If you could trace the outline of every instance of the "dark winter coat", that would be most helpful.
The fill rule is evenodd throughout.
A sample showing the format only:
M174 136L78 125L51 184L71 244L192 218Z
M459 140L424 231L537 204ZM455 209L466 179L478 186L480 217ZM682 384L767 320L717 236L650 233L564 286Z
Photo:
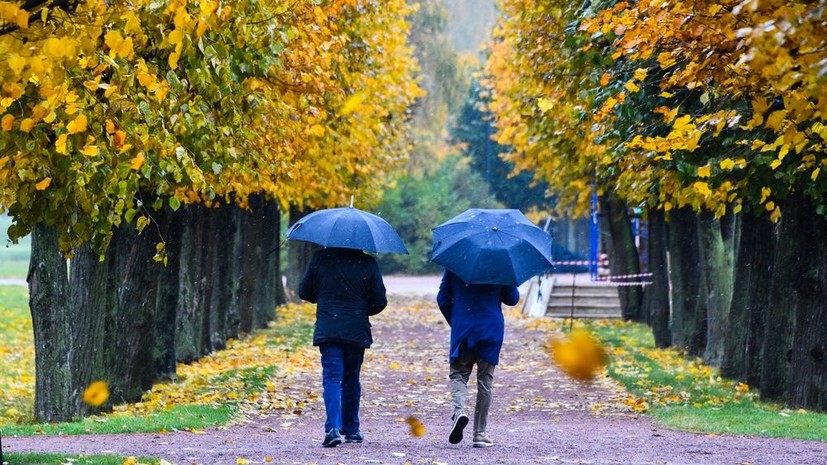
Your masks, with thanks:
M386 291L377 261L372 257L359 250L339 248L327 248L316 251L299 285L299 297L309 302L317 304L313 344L317 346L325 342L343 342L367 348L373 343L370 327L369 316L378 314L387 306Z
M504 337L504 320L501 304L516 305L519 300L519 292L517 287L508 285L478 284L467 284L450 271L446 271L442 279L437 297L438 306L451 328L450 347L450 360L454 362L460 355L460 351L465 347L487 362L497 366Z

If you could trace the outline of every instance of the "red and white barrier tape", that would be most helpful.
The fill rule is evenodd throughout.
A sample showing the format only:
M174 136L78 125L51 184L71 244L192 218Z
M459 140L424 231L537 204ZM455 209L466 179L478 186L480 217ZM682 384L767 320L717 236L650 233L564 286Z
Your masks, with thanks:
M552 261L552 265L555 266L590 266L592 262L588 261Z
M648 281L636 282L624 282L606 281L594 280L593 283L604 286L611 287L616 286L620 287L627 286L646 286L654 283Z
M625 275L616 275L600 276L596 279L599 280L612 281L618 279L627 279L645 277L652 277L651 271L646 273L642 273Z

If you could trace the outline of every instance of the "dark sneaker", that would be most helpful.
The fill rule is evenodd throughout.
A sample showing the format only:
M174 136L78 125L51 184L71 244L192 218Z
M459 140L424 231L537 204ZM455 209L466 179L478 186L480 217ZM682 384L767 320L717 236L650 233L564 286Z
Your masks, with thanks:
M362 443L364 440L364 436L361 432L358 432L354 433L345 435L345 443Z
M473 447L480 448L490 447L494 445L493 441L487 437L485 433L475 433L473 439Z
M339 430L333 429L326 433L323 443L322 442L323 447L334 447L340 444L342 444L343 440Z
M461 413L455 416L453 425L451 431L449 435L449 443L453 444L457 444L462 441L463 437L463 430L467 425L469 421L468 416L463 413Z

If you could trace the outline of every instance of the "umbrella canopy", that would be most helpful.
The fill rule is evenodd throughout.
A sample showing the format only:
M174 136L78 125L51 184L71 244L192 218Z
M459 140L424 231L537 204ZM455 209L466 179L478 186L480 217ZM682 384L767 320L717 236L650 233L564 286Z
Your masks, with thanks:
M351 207L343 207L316 211L305 216L296 222L288 231L286 235L288 239L301 240L315 243L327 247L336 247L362 250L379 253L383 252L409 254L401 239L392 226L379 216Z
M552 242L550 235L527 219L518 209L471 209L434 228L432 261L442 265L470 284L496 284L519 285L534 276L550 270L552 266L551 250Z

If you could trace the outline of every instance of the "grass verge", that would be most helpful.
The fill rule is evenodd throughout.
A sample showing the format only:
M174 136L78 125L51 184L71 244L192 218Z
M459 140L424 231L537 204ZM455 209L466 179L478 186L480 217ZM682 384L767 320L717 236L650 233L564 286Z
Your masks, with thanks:
M49 454L12 453L14 454L4 454L4 459L10 464L45 465L64 465L68 464L77 465L123 465L127 464L134 465L162 465L164 462L155 459L141 458L127 458L111 456L95 455Z
M25 278L27 274L29 262L31 241L29 236L20 239L17 244L13 244L8 238L7 233L8 228L12 221L7 215L0 215L0 278Z
M629 393L626 403L632 410L646 412L670 428L716 434L737 434L827 441L823 432L827 430L827 414L802 410L792 410L779 405L760 401L756 392L745 384L721 378L717 370L703 364L699 358L692 358L675 349L656 349L651 331L646 325L610 320L577 323L594 333L606 346L611 358L608 368L608 374L623 385Z

